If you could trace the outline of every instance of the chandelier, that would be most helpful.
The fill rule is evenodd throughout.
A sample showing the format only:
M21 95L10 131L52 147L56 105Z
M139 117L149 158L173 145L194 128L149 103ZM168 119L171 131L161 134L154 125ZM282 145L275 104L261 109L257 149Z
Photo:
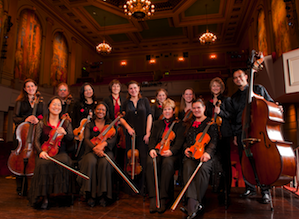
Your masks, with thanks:
M152 16L155 11L155 6L148 0L128 0L123 6L125 14L129 16L131 19L131 16L139 20L143 20Z
M108 44L105 42L105 16L104 19L104 29L103 34L104 32L104 37L103 42L97 45L96 48L97 52L103 55L106 55L110 53L112 49L112 47Z
M202 34L199 38L200 43L203 45L209 45L215 42L217 38L216 35L210 32L209 32L208 28L207 15L207 4L205 5L206 7L206 33Z

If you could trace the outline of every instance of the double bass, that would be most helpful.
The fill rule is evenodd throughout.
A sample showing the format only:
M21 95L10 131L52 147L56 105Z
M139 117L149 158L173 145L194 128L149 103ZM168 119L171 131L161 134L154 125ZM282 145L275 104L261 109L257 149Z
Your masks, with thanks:
M261 58L254 62L255 56L255 51L253 51L251 60L252 66L250 74L250 80L247 97L247 102L243 112L242 125L242 140L244 148L242 159L242 172L246 180L253 185L280 186L286 184L292 180L296 173L296 161L291 142L284 141L281 129L281 124L284 123L283 113L277 104L267 101L262 97L253 92L253 77L254 72L260 69L263 58Z
M32 176L34 172L35 166L35 160L36 152L34 148L33 142L35 125L31 123L27 122L23 122L17 127L16 132L16 137L19 143L17 148L11 152L8 161L8 167L10 171L14 174L18 176L23 176L22 191L22 196L24 193L25 186L26 176ZM43 99L38 91L35 96L33 110L32 115L36 116L37 108L39 102L42 102Z

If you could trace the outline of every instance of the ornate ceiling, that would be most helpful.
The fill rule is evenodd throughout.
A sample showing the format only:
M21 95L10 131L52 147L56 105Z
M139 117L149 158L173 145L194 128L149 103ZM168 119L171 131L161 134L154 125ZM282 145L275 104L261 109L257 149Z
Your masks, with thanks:
M207 25L210 32L216 34L218 38L216 43L210 47L217 51L225 51L229 48L238 48L240 42L249 23L256 1L248 0L151 0L155 7L155 11L154 15L151 19L144 21L138 21L125 15L123 11L123 5L126 1L120 0L37 0L38 4L49 9L80 34L91 46L95 46L105 38L113 48L111 55L135 54L164 51L175 52L184 50L187 51L206 49L206 47L200 45L198 39L201 34L205 32Z

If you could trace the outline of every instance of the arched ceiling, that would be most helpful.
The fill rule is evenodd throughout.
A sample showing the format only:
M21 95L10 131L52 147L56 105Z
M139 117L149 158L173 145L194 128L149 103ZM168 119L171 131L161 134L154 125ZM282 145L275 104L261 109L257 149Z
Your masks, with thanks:
M256 1L248 0L151 0L155 7L155 12L151 19L143 21L138 21L125 15L123 11L123 5L126 1L120 0L37 0L36 3L48 8L61 19L83 36L91 46L95 46L105 38L113 48L112 56L115 55L141 53L147 53L151 51L176 51L184 49L188 51L206 49L199 44L198 38L208 27L209 31L217 35L217 42L212 46L215 50L220 50L225 51L226 49L237 48L250 21L252 11L255 7Z

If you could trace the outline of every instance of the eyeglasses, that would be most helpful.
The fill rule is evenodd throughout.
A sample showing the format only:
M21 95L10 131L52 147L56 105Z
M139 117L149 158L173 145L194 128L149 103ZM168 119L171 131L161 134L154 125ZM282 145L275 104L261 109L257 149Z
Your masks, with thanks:
M59 91L66 91L68 89L59 89Z

